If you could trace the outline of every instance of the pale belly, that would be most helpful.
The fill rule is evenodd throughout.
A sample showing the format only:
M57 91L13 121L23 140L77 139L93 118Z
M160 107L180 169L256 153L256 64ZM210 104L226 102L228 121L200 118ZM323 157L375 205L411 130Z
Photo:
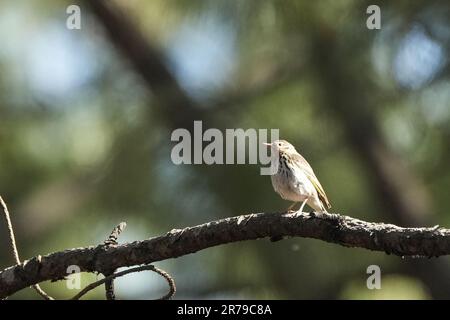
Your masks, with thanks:
M303 174L299 173L295 175L283 174L278 173L271 176L272 184L274 189L283 199L291 201L300 202L304 201L307 198L316 197L317 193L314 187L307 177Z

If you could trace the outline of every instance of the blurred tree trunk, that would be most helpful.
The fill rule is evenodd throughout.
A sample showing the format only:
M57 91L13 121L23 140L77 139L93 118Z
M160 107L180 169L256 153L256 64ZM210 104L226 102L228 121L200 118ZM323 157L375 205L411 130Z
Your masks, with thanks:
M334 31L321 25L312 38L314 43L312 56L314 60L312 65L316 66L320 81L323 87L323 106L330 112L334 113L343 125L348 140L354 151L358 154L372 176L375 188L385 209L387 222L397 223L403 226L425 226L433 224L427 199L427 192L424 187L407 167L406 163L387 147L375 118L376 103L371 95L376 89L370 82L366 68L370 68L370 62L363 58L361 52L354 52L363 48L363 53L370 52L369 41L363 43L355 42L351 36L347 37L345 44L337 44ZM442 259L425 261L417 259L405 261L406 272L418 277L428 286L433 297L439 299L450 298L450 274L447 261ZM359 67L345 67L349 58ZM368 88L374 88L372 92Z
M202 114L200 106L188 96L186 92L181 88L173 74L169 71L166 65L162 54L144 35L130 17L126 16L112 1L95 0L97 1L84 1L97 20L104 28L106 34L110 40L115 46L129 62L137 74L141 76L147 88L159 105L165 109L162 113L164 120L168 120L169 127L179 128L178 127L190 128L194 120L201 118Z

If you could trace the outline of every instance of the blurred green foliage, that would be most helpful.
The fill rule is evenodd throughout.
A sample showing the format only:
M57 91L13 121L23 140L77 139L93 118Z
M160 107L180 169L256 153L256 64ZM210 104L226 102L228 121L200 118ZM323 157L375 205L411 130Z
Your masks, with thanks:
M394 154L405 161L408 168L423 186L430 204L427 221L445 226L450 224L448 192L450 188L450 90L448 56L450 45L450 3L446 1L381 1L382 30L367 30L366 25L368 1L206 1L133 0L115 2L141 29L147 40L162 53L164 62L193 101L204 108L217 128L280 128L281 137L291 141L313 166L337 212L370 221L396 222L384 205L385 200L375 187L373 174L348 140L343 122L326 102L334 100L324 88L314 44L320 32L333 34L336 51L322 54L336 54L340 68L358 80L358 91L344 93L351 98L364 95L370 103L369 113L379 126L385 143ZM101 243L118 222L126 221L128 226L119 241L131 241L155 236L170 230L229 216L253 212L282 211L289 205L273 192L269 177L260 176L258 165L196 166L175 166L170 159L172 126L167 122L168 112L123 56L116 50L87 6L82 3L82 30L68 30L65 26L67 1L1 1L0 6L0 145L0 191L9 204L22 259L68 248ZM345 299L432 298L424 278L407 270L405 259L359 249L350 249L310 239L289 239L281 242L252 241L211 248L195 254L159 263L176 278L179 298L341 298ZM117 280L118 296L139 299L155 297L166 291L166 284L154 275L138 274ZM366 269L369 264L380 265L383 275L382 290L368 290ZM13 264L4 226L0 224L0 267ZM68 298L74 294L62 282L42 284L51 295ZM32 290L28 289L13 295L17 299L37 298ZM86 298L103 298L103 290L97 289ZM91 283L95 275L83 275L83 284ZM444 256L438 263L449 263Z

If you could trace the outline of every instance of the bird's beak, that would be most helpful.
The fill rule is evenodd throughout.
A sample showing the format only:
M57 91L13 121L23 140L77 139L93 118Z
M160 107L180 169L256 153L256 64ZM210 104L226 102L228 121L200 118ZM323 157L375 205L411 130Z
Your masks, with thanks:
M272 143L264 143L262 144L270 148L272 145Z

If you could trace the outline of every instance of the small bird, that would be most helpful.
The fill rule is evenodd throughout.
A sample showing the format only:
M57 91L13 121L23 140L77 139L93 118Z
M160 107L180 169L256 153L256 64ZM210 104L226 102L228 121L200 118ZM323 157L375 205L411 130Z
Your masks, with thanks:
M277 140L271 143L263 143L272 149L272 153L273 161L277 161L278 165L278 171L270 177L274 189L283 199L295 202L288 208L288 211L294 207L299 202L303 202L300 208L297 212L301 213L306 203L317 212L327 212L326 209L330 209L331 206L323 188L314 173L312 168L306 160L296 151L295 147L285 140Z

